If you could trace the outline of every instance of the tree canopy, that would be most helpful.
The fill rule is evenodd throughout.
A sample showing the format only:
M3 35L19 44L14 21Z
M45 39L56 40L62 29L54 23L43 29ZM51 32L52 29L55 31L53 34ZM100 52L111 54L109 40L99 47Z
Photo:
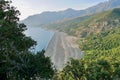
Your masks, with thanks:
M34 48L34 47L37 43L31 37L27 37L23 32L28 29L27 28L26 25L22 23L18 23L19 21L19 17L20 13L18 9L17 11L15 7L11 5L12 1L6 0L0 0L0 80L24 80L24 79L28 80L33 79L37 77L38 78L45 78L47 79L52 78L53 74L54 74L54 70L52 66L52 64L49 58L44 56L44 50L43 52L39 52L36 54L30 51L30 49Z

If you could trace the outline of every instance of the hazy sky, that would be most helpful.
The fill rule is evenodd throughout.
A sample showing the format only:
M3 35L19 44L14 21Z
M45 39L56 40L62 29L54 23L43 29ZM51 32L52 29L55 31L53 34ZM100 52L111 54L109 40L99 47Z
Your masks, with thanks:
M101 2L108 1L106 0L12 0L13 2L12 6L13 5L19 9L21 13L21 14L20 18L23 19L29 16L30 15L36 14L40 13L44 11L55 11L64 10L68 8L72 8L78 10L84 9L99 3Z

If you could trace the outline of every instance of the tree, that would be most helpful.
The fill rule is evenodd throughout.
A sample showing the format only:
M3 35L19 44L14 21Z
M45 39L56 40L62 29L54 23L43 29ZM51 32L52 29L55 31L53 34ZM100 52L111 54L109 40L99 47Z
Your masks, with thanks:
M42 55L45 55L41 53L40 55L30 52L30 49L34 47L36 44L36 42L32 39L24 34L23 33L27 28L25 27L27 26L22 23L20 24L18 23L19 19L18 17L20 14L19 10L15 10L17 9L15 7L10 5L13 2L6 0L0 0L0 80L4 80L8 79L13 80L20 80L24 79L29 80L37 75L37 74L41 76L43 74L38 71L41 70L43 72L47 70L46 75L45 75L41 77L51 78L53 75L54 70L52 69L52 65L50 59ZM47 61L43 63L42 62L38 61L37 63L37 60L39 60L39 57L41 61L43 60ZM46 69L42 69L42 65L44 65L46 64L45 68L48 68ZM38 65L39 63L40 65L40 66ZM51 71L48 71L49 70Z
M110 60L102 59L101 59L90 61L85 60L87 59L82 59L78 60L70 59L72 60L68 63L66 65L63 69L63 70L58 73L55 77L55 80L114 80L114 79L116 80L120 78L120 65L119 61L117 62L112 62L112 60L108 61Z
M58 80L86 80L85 75L86 72L84 71L86 70L85 67L86 62L85 61L81 59L82 60L77 60L71 59L71 61L67 63L67 64L63 69L61 72L59 72L57 77L55 78Z
M55 70L53 70L53 66L50 65L52 65L51 61L49 57L45 57L44 53L45 53L44 49L42 52L38 52L35 56L35 63L38 75L36 75L42 77L40 78L44 78L48 79L52 78L55 72Z
M27 29L25 25L23 24L18 24L19 18L17 17L21 14L20 13L17 9L16 11L16 8L10 5L11 1L9 1L1 0L0 3L0 57L1 55L0 60L0 65L1 63L0 69L5 71L3 72L5 73L0 73L0 78L2 78L2 76L6 76L7 72L9 72L9 68L7 67L11 67L11 63L8 63L13 60L14 61L16 56L14 55L18 54L22 54L24 51L28 51L28 49L36 44L36 42L29 37L26 37L24 33L23 35L23 31L25 31Z
M88 64L86 71L87 74L86 75L87 80L112 80L111 76L112 78L112 71L113 71L110 64L107 60L101 59L99 60L98 60L94 62Z

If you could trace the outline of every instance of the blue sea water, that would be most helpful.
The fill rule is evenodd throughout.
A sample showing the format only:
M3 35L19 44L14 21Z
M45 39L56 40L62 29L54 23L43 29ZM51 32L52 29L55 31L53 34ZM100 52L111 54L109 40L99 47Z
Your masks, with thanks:
M25 32L26 35L29 36L36 41L37 41L37 45L35 47L35 52L40 51L43 49L46 49L48 45L54 34L54 32L52 31L45 30L39 27L28 27L28 28Z

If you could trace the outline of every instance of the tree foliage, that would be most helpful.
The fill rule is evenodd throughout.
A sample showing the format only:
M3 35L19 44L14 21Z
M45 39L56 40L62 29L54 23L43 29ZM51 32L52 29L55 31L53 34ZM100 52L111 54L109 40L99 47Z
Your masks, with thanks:
M44 56L44 51L42 52L38 52L37 54L30 52L30 49L34 47L36 44L36 43L32 38L28 37L23 33L27 28L23 23L18 23L19 19L18 17L20 14L19 10L15 10L17 9L13 6L11 6L11 3L13 2L6 0L0 0L0 80L28 80L33 79L35 80L36 76L38 78L48 78L46 79L52 78L52 77L54 73L54 69L52 68L52 64L49 58Z
M84 50L85 54L84 52L85 55L83 59L77 60L72 59L69 63L67 63L63 70L59 72L56 78L58 80L90 80L119 80L120 78L120 46L120 29L119 27L115 27L101 32L97 34L92 34L87 36L83 38L79 41L80 49Z

